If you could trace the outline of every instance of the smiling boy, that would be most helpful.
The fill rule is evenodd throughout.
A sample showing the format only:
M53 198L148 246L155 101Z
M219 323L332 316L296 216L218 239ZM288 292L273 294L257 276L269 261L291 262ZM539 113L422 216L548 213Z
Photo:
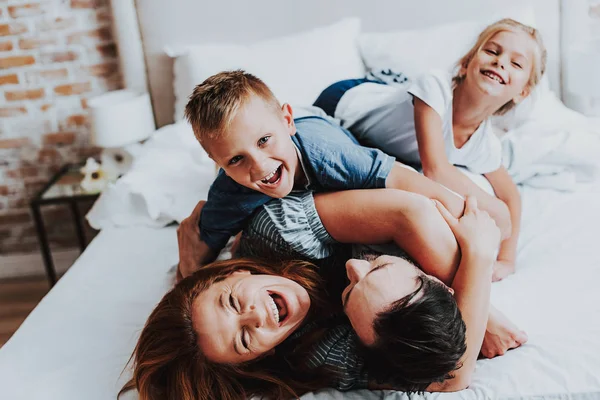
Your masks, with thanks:
M180 254L179 270L184 278L203 265L214 260L230 238L241 231L255 211L273 198L283 198L295 190L319 192L355 189L393 188L421 194L440 201L455 216L462 215L464 200L425 177L397 162L391 157L379 150L360 146L349 132L327 120L319 117L307 117L294 119L292 107L288 104L281 105L264 82L250 74L239 70L222 72L208 78L195 88L186 107L185 114L191 125L197 139L209 155L221 169L209 192L199 223L200 245L195 247L193 253Z

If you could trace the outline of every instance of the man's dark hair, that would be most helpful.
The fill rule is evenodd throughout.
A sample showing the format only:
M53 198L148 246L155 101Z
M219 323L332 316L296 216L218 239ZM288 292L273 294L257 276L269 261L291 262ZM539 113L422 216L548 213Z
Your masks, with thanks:
M408 392L422 392L432 383L453 378L452 371L461 367L460 360L466 350L465 336L466 328L454 297L443 284L424 275L417 277L421 284L414 292L396 301L387 309L376 316L373 325L376 339L373 344L362 349L370 380Z

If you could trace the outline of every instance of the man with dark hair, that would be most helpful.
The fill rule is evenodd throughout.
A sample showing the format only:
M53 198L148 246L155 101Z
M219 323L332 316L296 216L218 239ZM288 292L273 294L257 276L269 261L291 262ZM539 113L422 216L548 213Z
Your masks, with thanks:
M373 382L386 383L408 392L423 391L433 382L442 382L453 377L453 371L460 367L460 360L466 350L465 338L466 328L455 300L444 285L428 277L423 276L419 278L422 283L419 292L415 292L392 304L388 309L377 316L373 327L377 338L364 354L366 364ZM391 358L389 363L383 362L387 358ZM424 293L419 297L420 292Z
M453 295L454 291L436 278L425 274L410 260L401 253L401 257L389 256L399 251L391 246L377 248L389 255L381 255L368 252L348 261L346 267L350 284L342 296L345 310L362 343L358 347L371 381L377 385L384 385L409 392L425 390L432 382L442 382L453 377L452 371L460 367L460 361L466 350L465 336L466 327Z
M489 303L490 275L498 238L491 228L489 215L479 210L475 198L467 198L465 215L459 219L454 218L437 202L438 209L452 230L460 247L461 261L454 277L443 282L433 276L425 274L406 258L387 255L361 257L364 259L350 259L346 264L347 275L350 282L342 294L344 309L360 341L359 348L368 374L371 388L400 389L408 392L433 391L457 391L469 386L486 329L486 321L491 332L502 317ZM522 338L510 334L504 351L527 340L526 335ZM378 249L385 254L399 253L392 248ZM483 229L487 221L488 229Z

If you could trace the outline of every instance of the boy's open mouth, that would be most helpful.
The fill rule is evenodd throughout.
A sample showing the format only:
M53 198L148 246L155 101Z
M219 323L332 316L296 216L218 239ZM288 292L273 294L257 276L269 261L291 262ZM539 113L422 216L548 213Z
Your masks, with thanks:
M260 182L266 185L274 185L278 183L281 177L283 164L282 166L282 164L278 166L278 168L273 171L263 178Z

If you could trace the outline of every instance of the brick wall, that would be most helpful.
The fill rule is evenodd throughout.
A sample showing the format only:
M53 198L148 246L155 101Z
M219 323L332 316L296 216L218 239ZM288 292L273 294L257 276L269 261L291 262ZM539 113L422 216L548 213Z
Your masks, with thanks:
M86 106L86 100L94 95L121 88L122 84L118 64L117 51L111 30L112 19L108 0L0 0L0 254L38 251L37 241L28 206L29 200L63 163L85 160L89 155L98 155L98 150L90 145ZM71 222L66 209L56 207L44 213L53 247L75 247L75 238Z

